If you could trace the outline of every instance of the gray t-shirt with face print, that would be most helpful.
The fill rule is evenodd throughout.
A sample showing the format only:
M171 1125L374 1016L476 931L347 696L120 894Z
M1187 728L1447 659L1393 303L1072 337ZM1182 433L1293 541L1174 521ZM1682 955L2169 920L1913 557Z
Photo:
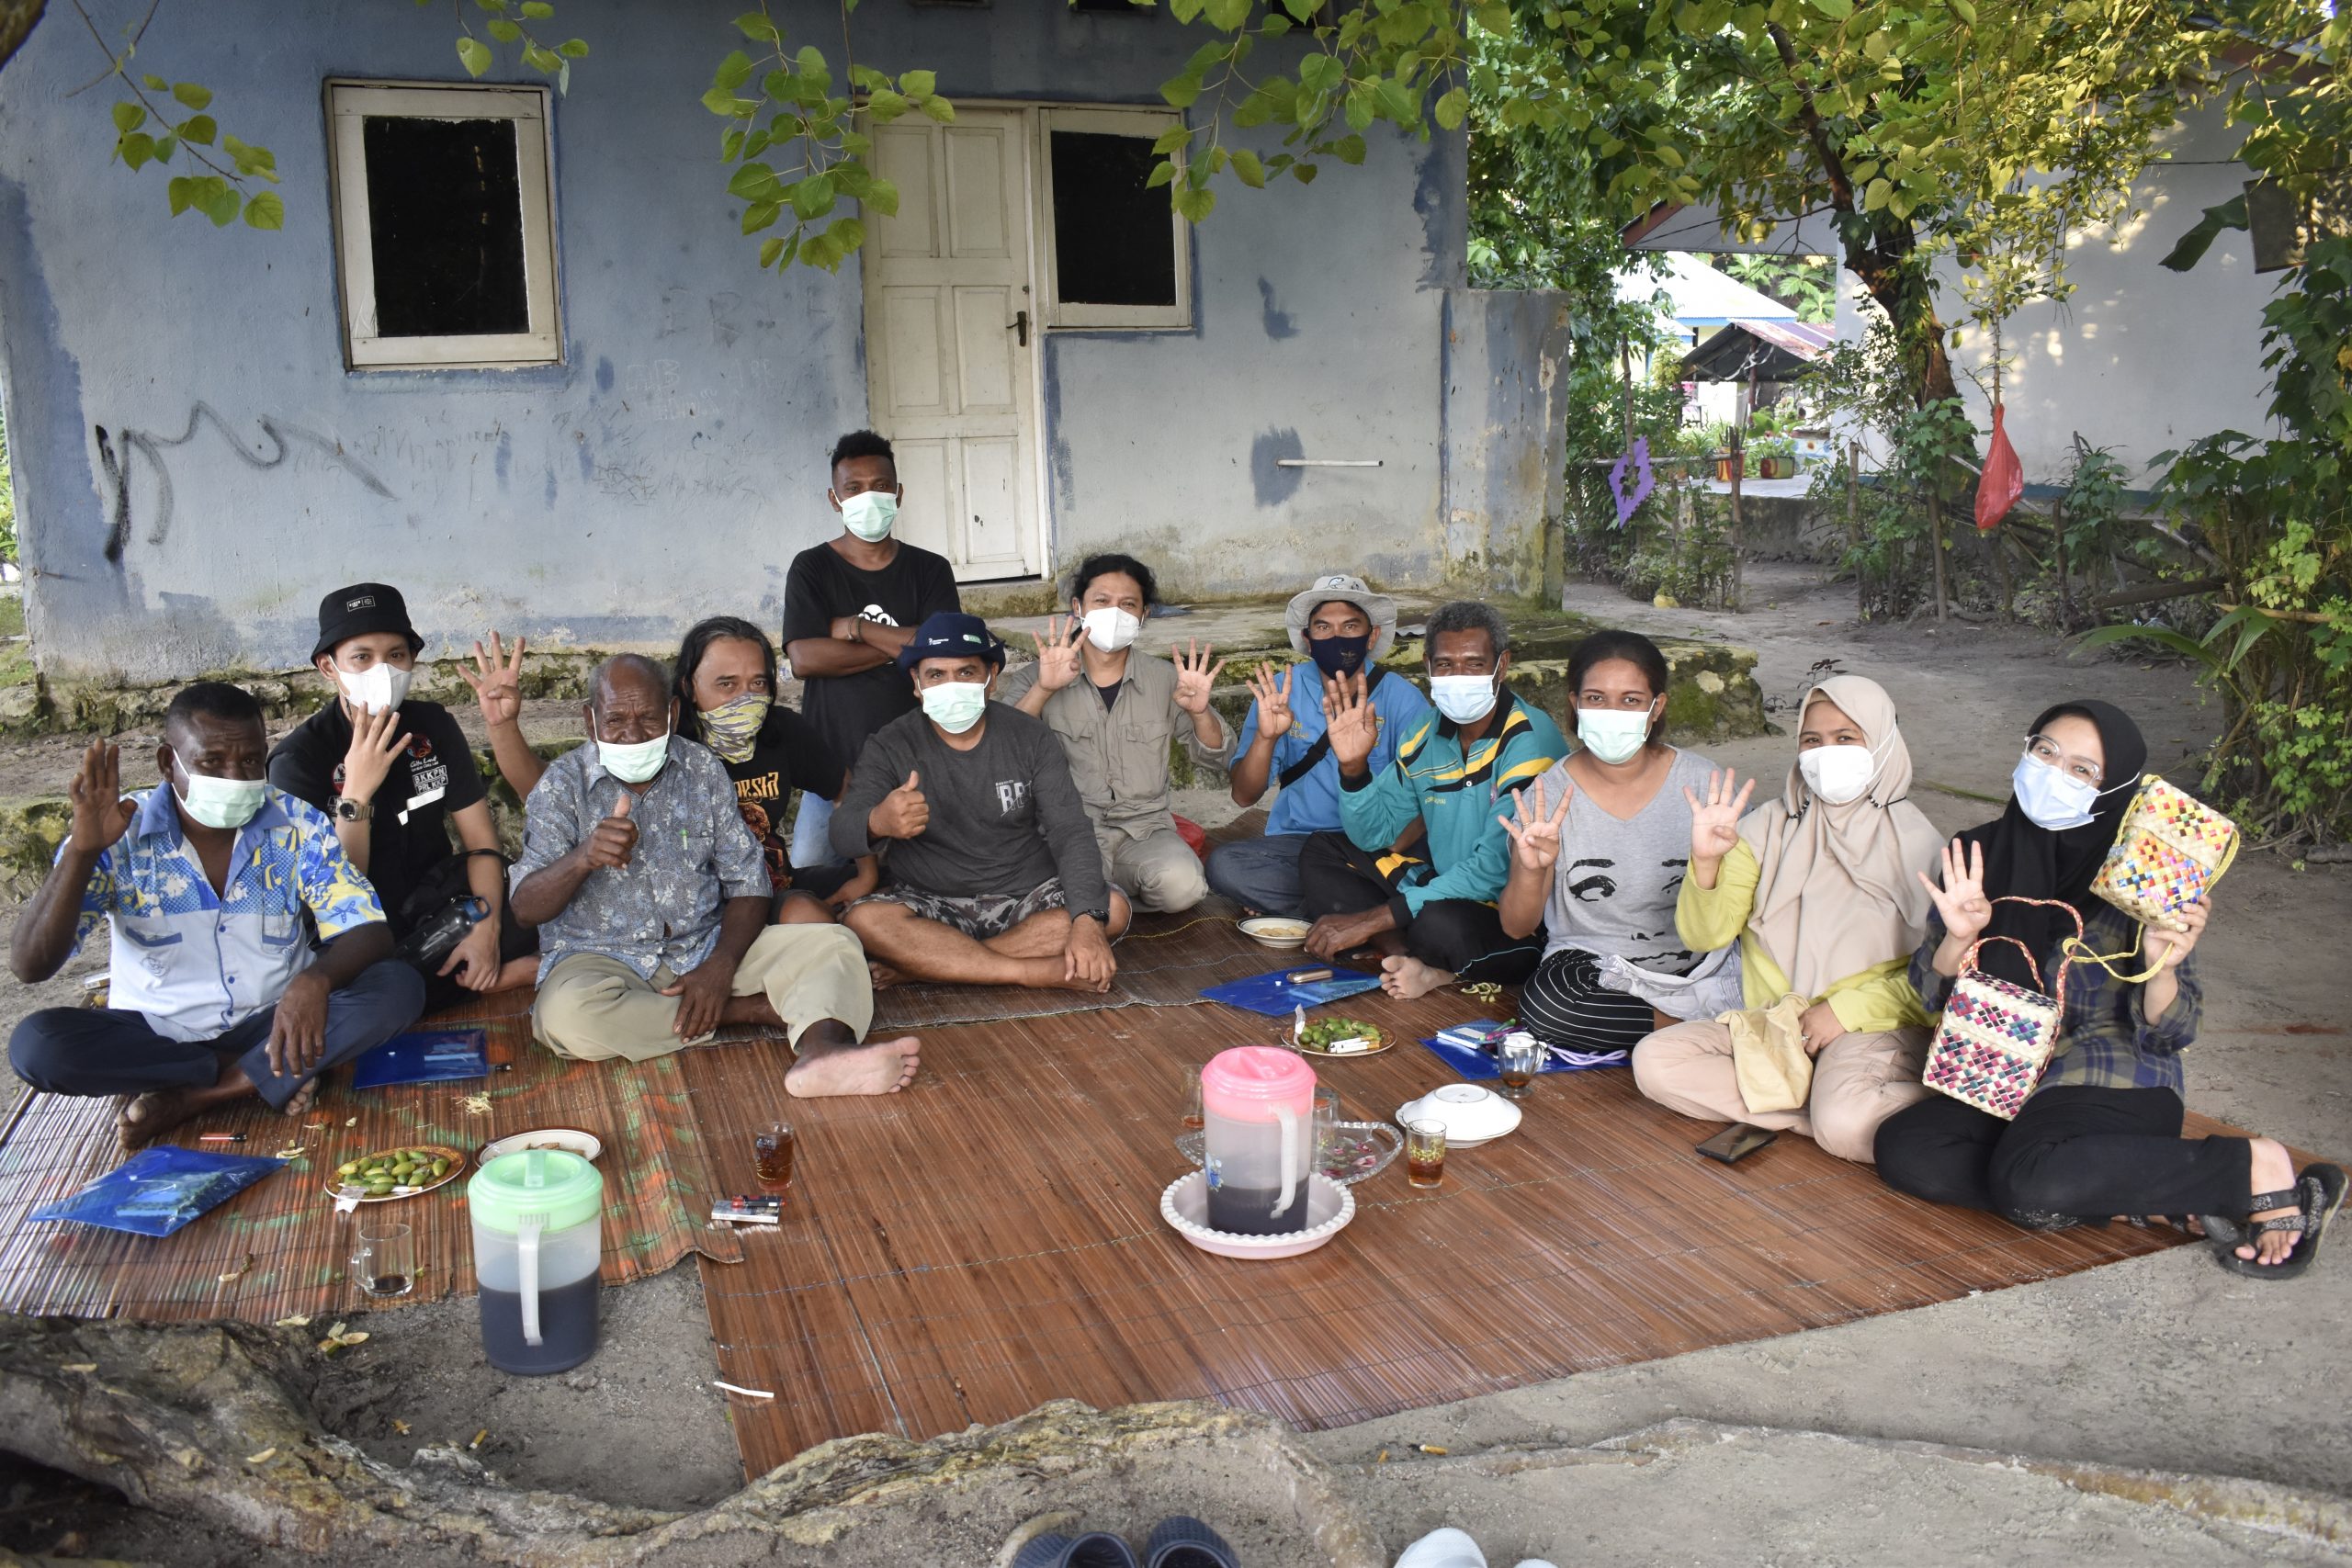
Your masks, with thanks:
M1702 796L1713 764L1707 757L1677 748L1665 781L1645 807L1629 820L1619 820L1577 790L1563 831L1563 848L1545 910L1547 953L1578 948L1600 956L1620 955L1641 968L1674 975L1687 974L1699 960L1677 932L1675 910L1690 853L1691 809L1683 793L1686 786ZM1541 784L1546 798L1556 802L1561 789L1571 783L1565 759L1544 774Z

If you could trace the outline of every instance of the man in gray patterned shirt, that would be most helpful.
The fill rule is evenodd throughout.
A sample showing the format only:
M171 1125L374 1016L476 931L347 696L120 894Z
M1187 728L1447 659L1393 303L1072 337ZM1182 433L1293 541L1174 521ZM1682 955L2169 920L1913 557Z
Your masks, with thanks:
M769 925L770 886L762 852L743 822L726 767L702 745L675 737L676 704L666 670L645 657L622 654L596 667L583 713L593 739L552 763L531 792L513 909L542 929L539 987L533 1017L535 1037L561 1056L643 1060L708 1038L722 1022L783 1029L797 1057L786 1084L797 1096L893 1092L913 1079L920 1057L916 1037L860 1043L872 1018L872 992L863 948L847 929L825 924Z

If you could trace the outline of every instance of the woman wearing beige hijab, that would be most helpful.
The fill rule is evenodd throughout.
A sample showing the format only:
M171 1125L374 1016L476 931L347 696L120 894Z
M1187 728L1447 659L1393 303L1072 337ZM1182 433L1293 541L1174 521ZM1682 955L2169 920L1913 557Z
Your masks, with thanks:
M1705 800L1693 794L1692 855L1676 908L1679 934L1696 951L1715 951L1740 938L1744 1012L1676 1025L1645 1037L1632 1057L1636 1083L1645 1096L1689 1117L1801 1132L1839 1157L1869 1163L1878 1124L1929 1093L1920 1083L1931 1021L1905 973L1931 907L1917 874L1937 865L1941 837L1906 797L1913 772L1891 699L1874 681L1839 674L1811 689L1801 708L1799 753L1781 796L1743 816L1756 782L1711 774Z

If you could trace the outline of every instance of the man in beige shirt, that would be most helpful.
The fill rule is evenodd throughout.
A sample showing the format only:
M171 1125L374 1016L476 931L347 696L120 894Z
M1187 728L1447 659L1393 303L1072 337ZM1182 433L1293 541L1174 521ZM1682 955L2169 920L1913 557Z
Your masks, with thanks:
M1056 618L1037 640L1039 660L1004 675L998 698L1046 721L1059 739L1103 854L1106 874L1141 909L1176 911L1190 908L1206 895L1207 886L1200 858L1177 830L1170 806L1170 740L1180 732L1194 762L1223 770L1231 749L1231 735L1208 704L1212 684L1224 663L1210 664L1213 649L1191 644L1171 660L1136 651L1133 643L1157 595L1151 569L1124 554L1088 558L1072 580L1070 623Z

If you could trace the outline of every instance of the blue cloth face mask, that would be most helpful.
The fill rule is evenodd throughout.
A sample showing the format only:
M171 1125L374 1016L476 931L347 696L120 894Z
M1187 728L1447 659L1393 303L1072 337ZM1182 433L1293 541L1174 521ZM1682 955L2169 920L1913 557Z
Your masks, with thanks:
M1620 765L1636 756L1647 740L1651 721L1650 711L1646 708L1639 710L1606 709L1578 710L1577 724L1578 739L1602 762Z
M650 740L636 743L607 742L597 737L597 761L602 770L624 783L638 784L648 782L658 774L665 764L670 735L666 728L663 734Z
M876 542L891 532L899 506L897 496L886 491L865 491L841 500L840 510L845 525L854 535L866 542Z
M1309 639L1307 646L1309 656L1325 676L1335 678L1340 674L1355 672L1364 665L1372 637L1368 634L1361 637L1332 637Z
M1430 701L1445 717L1457 725L1473 724L1486 717L1494 709L1498 696L1494 675L1441 675L1430 677Z
M2022 810L2035 825L2050 831L2062 831L2088 825L2094 820L2095 805L2101 792L2086 782L2069 777L2060 768L2040 761L2029 753L2020 757L2012 775L2013 792Z
M970 729L980 718L987 704L987 685L979 682L943 682L922 689L921 702L927 717L951 734L961 734Z
M265 801L267 785L265 780L240 780L203 774L193 770L175 750L174 754L188 784L186 795L174 791L184 809L199 824L218 829L239 829L257 815Z

